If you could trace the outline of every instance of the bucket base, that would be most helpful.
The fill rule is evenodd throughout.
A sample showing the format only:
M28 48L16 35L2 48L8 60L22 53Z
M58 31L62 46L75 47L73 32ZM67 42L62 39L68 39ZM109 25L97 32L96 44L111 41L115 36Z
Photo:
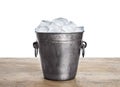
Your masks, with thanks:
M74 78L64 79L58 79L60 78L56 79L53 79L44 77L44 79L48 80L57 81L66 81L75 79L75 76Z
M73 77L66 75L47 75L43 77L45 78L44 79L56 81L64 81L71 80L75 78L75 76L71 76Z

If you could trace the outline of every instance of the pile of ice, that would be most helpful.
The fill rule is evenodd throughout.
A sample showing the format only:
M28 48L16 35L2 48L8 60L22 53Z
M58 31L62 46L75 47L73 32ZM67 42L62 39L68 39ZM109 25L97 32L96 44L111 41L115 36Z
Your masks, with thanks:
M68 19L62 18L57 18L55 19L51 20L53 21L42 20L40 24L39 24L37 28L35 28L35 31L38 32L55 32L53 33L57 32L62 33L77 32L83 32L84 31L84 27L76 27L78 26L71 21L66 20Z

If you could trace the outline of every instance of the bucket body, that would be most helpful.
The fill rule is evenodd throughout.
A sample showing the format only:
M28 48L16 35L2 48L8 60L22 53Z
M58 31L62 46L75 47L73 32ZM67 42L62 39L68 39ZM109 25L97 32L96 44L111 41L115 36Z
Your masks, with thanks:
M82 40L83 32L75 33L37 33L36 31L38 45L40 57L41 59L42 68L44 77L45 79L54 80L67 80L74 79L77 71L78 61L79 61L80 51L82 46L81 44Z

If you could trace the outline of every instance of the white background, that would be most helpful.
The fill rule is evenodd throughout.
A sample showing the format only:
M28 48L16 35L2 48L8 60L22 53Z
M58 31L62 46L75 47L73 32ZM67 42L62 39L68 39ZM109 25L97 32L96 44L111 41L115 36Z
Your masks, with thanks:
M45 20L51 20L54 18L63 17L73 21L78 25L84 26L85 28L84 38L83 39L88 43L88 47L86 49L86 57L120 57L120 6L120 1L118 0L0 0L0 57L34 57L34 50L32 46L32 43L36 40L36 36L34 30L37 25L39 25L40 21L44 19Z

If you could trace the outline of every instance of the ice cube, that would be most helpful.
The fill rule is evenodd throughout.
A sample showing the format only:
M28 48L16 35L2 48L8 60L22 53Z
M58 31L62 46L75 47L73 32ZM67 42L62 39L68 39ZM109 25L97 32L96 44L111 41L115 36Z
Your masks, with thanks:
M49 28L45 26L40 26L40 28L36 28L35 31L38 32L48 32Z
M68 24L68 26L73 27L71 28L76 28L77 27L76 24L74 24L71 20Z
M39 26L37 27L40 28L42 26L47 26L48 27L51 23L51 22L46 20L42 20Z
M62 32L63 31L61 27L56 25L55 23L51 23L48 28L49 28L49 31L47 32Z
M76 26L73 22L69 22L68 24L62 27L62 29L66 32L74 32L76 27Z
M53 24L54 23L58 26L63 26L69 23L67 19L63 18L57 18L53 20Z
M75 30L75 32L83 32L84 31L84 27L76 27Z

